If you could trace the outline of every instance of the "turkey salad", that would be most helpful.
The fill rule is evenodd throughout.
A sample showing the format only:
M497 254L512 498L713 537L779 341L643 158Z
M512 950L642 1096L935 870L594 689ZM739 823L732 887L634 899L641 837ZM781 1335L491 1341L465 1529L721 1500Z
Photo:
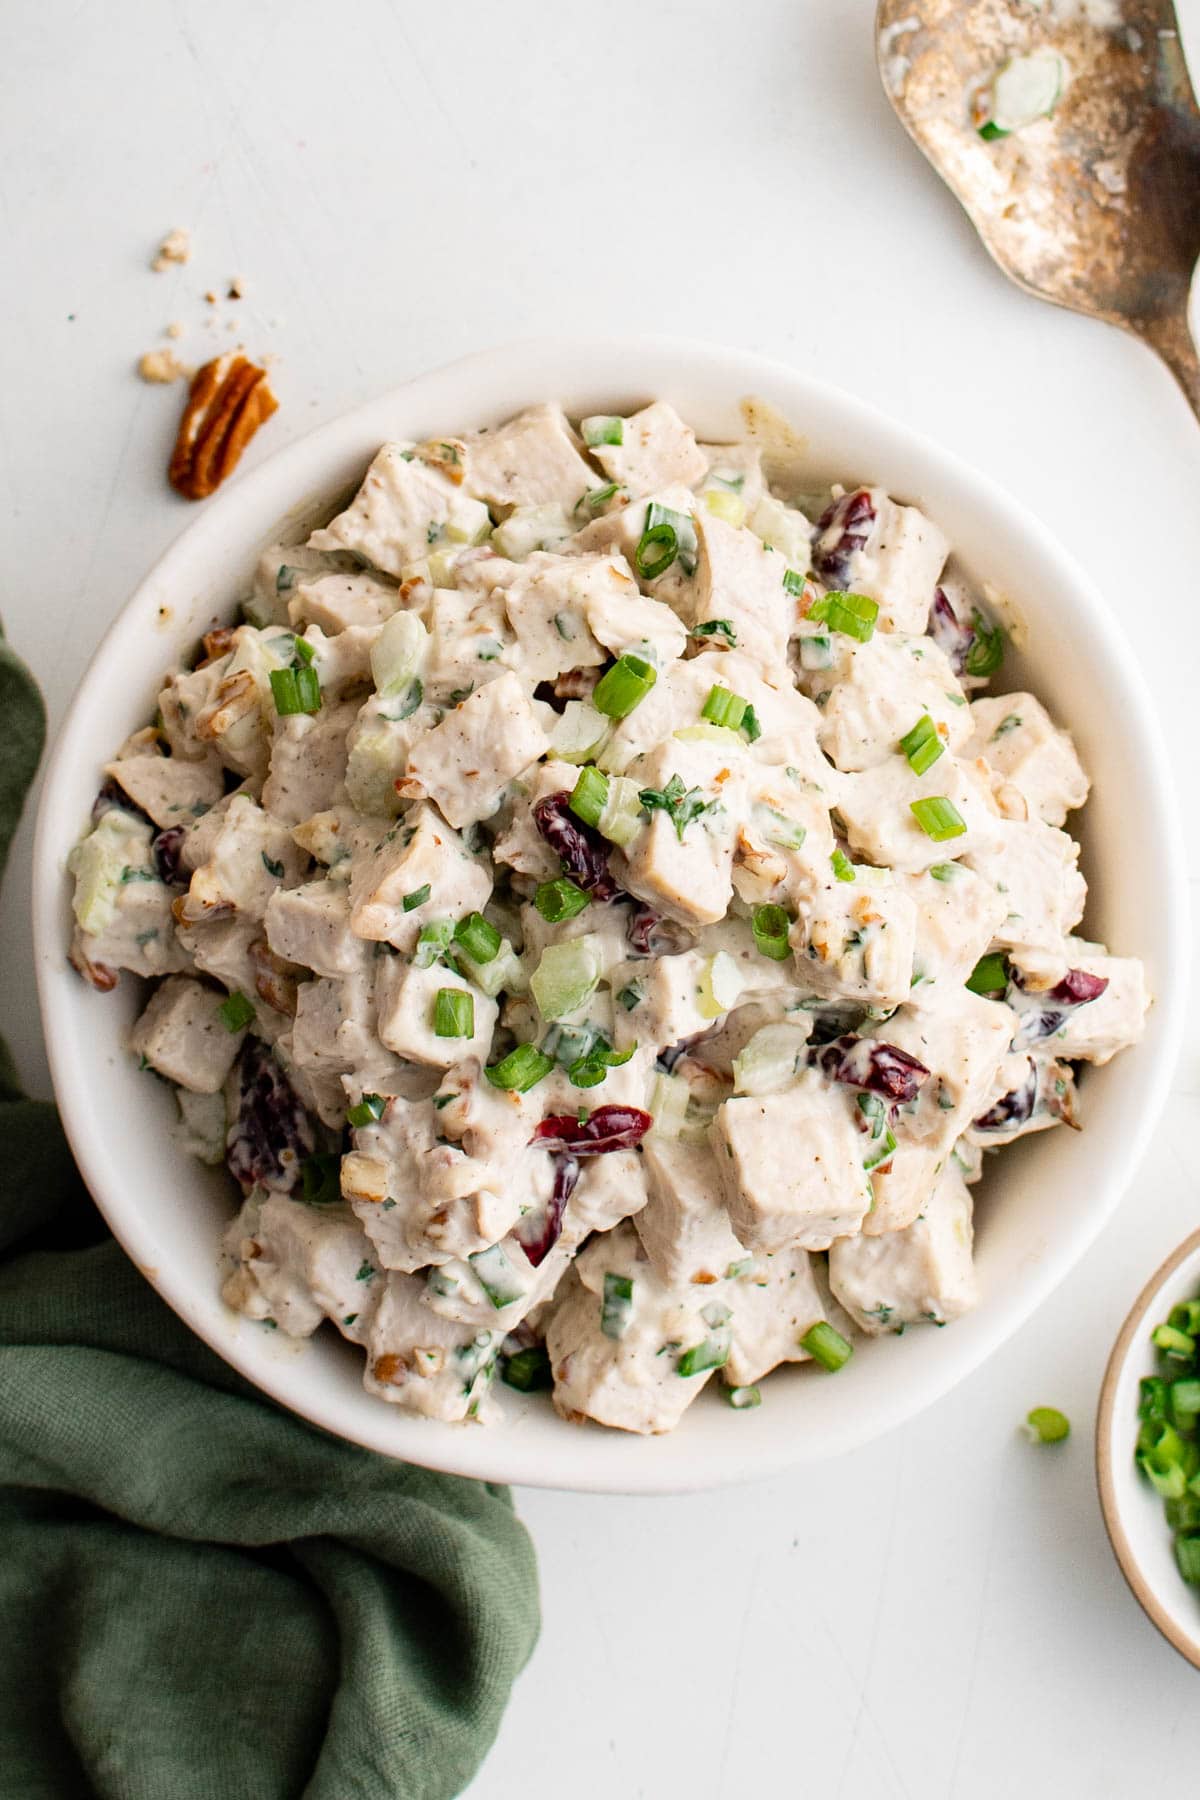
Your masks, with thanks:
M560 1414L639 1432L669 1431L715 1374L736 1407L758 1404L760 1379L782 1362L842 1366L856 1337L952 1320L975 1304L971 1193L990 1151L1077 1117L1076 1065L1107 1060L1141 1035L1147 1002L1140 965L1078 935L1087 893L1065 820L1089 789L1073 743L1032 694L986 692L1004 657L1004 630L954 564L936 523L877 487L836 488L819 499L771 490L754 443L705 445L665 402L628 415L569 419L543 404L495 429L380 449L350 505L304 543L266 550L238 624L209 632L192 664L169 674L154 722L119 747L75 852L73 965L101 990L126 970L154 984L129 1040L143 1067L175 1085L185 1148L232 1173L243 1199L224 1241L226 1302L262 1325L304 1337L326 1321L366 1352L367 1389L402 1408L447 1421L480 1418L495 1374L516 1388L550 1387Z

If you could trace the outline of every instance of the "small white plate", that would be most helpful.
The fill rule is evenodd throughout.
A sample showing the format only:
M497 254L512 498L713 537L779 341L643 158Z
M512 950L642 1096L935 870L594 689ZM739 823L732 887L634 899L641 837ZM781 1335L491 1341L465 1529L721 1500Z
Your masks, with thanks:
M1097 1480L1102 1511L1109 1538L1128 1585L1150 1619L1173 1646L1196 1667L1200 1669L1200 1589L1185 1584L1176 1565L1171 1530L1166 1521L1163 1501L1139 1471L1134 1461L1138 1429L1138 1381L1160 1372L1150 1334L1177 1303L1200 1296L1200 1234L1198 1230L1182 1243L1149 1279L1128 1315L1112 1351L1101 1388L1096 1431Z

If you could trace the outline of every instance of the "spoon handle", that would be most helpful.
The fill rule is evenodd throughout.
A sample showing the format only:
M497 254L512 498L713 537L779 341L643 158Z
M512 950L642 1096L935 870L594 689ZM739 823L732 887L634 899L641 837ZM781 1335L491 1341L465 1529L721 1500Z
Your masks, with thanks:
M1191 333L1185 307L1183 312L1140 322L1135 328L1138 334L1159 356L1177 380L1199 422L1200 418L1200 355Z

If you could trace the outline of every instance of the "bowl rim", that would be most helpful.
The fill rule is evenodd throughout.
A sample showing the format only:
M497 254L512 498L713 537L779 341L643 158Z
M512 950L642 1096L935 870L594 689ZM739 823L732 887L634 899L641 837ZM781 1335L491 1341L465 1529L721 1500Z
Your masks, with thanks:
M1069 551L1027 506L954 452L854 395L785 362L721 345L663 335L561 335L496 345L427 370L311 429L236 481L184 527L117 611L82 676L47 767L35 834L33 915L38 987L50 1067L67 1135L90 1190L115 1236L165 1300L212 1349L272 1399L334 1435L388 1455L469 1477L590 1492L674 1494L763 1477L873 1441L940 1398L1004 1343L1074 1267L1111 1217L1139 1163L1164 1104L1183 1035L1185 971L1190 957L1188 894L1170 763L1145 676L1131 654L1118 618ZM672 1459L583 1456L574 1472L567 1454L544 1470L511 1428L469 1432L379 1406L378 1430L346 1423L326 1397L296 1397L284 1375L236 1341L218 1340L186 1271L150 1269L149 1226L106 1175L106 1153L92 1145L74 1114L72 1077L88 1062L64 1028L64 1004L53 974L63 961L59 922L64 845L59 788L68 788L74 757L89 750L85 718L73 716L142 601L188 583L195 552L214 562L223 520L258 516L261 538L317 487L328 489L337 463L353 445L358 473L371 453L358 443L370 422L386 436L386 418L417 410L439 386L478 373L485 384L511 364L528 375L507 405L513 411L545 398L567 368L580 385L618 393L658 366L664 379L721 383L731 400L761 392L802 430L804 404L827 411L838 433L863 439L862 464L896 446L924 461L950 499L1023 546L1068 589L1073 606L1086 616L1102 664L1124 699L1152 781L1145 803L1156 826L1163 874L1160 930L1165 962L1178 978L1155 994L1155 1045L1134 1048L1158 1073L1138 1117L1112 1150L1099 1204L1031 1263L1023 1287L976 1329L957 1357L924 1370L887 1409L851 1409L816 1443L782 1430L742 1458L705 1451Z
M1125 1527L1115 1476L1116 1458L1114 1437L1117 1425L1115 1406L1120 1379L1145 1320L1163 1287L1186 1262L1200 1253L1200 1228L1190 1234L1155 1270L1142 1287L1119 1332L1108 1359L1099 1394L1095 1433L1095 1472L1101 1511L1107 1536L1129 1590L1160 1633L1192 1666L1200 1670L1200 1613L1195 1635L1188 1635L1162 1604L1146 1578Z

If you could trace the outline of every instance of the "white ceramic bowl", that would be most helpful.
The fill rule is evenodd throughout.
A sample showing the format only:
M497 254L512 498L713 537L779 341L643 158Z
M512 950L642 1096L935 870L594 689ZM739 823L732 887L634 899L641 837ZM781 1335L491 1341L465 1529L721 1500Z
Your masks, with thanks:
M741 1480L844 1451L882 1433L944 1393L1010 1335L1082 1255L1118 1202L1159 1114L1179 1034L1185 986L1185 882L1165 754L1133 657L1108 607L1040 523L978 473L863 404L781 365L719 348L645 339L529 342L482 353L416 380L303 438L208 503L131 599L101 645L70 710L48 773L38 824L34 901L40 993L53 1076L67 1131L91 1190L128 1253L186 1322L250 1380L321 1427L382 1452L469 1476L592 1491L671 1492ZM529 403L557 397L573 415L630 410L650 397L665 397L710 441L743 434L742 397L765 399L796 428L795 453L814 479L879 482L933 514L972 571L991 580L1023 610L1028 640L1005 671L1008 686L1029 685L1074 732L1096 787L1083 819L1092 934L1145 959L1157 1001L1143 1045L1083 1081L1084 1133L1045 1133L1004 1153L984 1183L977 1211L978 1264L984 1299L976 1313L950 1327L865 1343L836 1379L812 1368L783 1370L768 1381L762 1408L740 1413L706 1392L672 1435L650 1440L560 1422L544 1399L501 1392L502 1421L489 1428L450 1426L409 1417L363 1392L360 1355L326 1333L297 1345L225 1310L215 1280L215 1242L232 1204L225 1178L177 1155L166 1130L175 1105L166 1087L141 1076L120 1041L138 1003L135 982L106 997L89 990L66 965L70 902L64 860L86 822L103 762L124 736L151 716L163 674L214 623L227 620L263 543L325 515L355 483L380 442L497 422Z
M1134 1461L1138 1430L1138 1385L1142 1378L1160 1372L1150 1334L1177 1303L1200 1296L1200 1230L1183 1242L1149 1279L1134 1304L1113 1347L1101 1390L1096 1427L1096 1467L1101 1507L1110 1541L1129 1587L1153 1623L1182 1655L1200 1669L1200 1589L1185 1584L1177 1568L1163 1501L1137 1469Z

